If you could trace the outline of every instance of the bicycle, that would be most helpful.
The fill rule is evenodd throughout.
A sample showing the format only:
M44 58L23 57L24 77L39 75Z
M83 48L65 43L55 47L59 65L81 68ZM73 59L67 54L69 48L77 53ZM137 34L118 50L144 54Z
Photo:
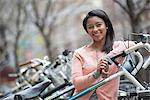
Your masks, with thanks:
M113 79L121 76L124 75L134 84L140 89L135 90L137 95L143 92L148 92L150 95L150 89L147 88L149 87L145 87L140 84L134 77L133 75L135 75L139 70L139 69L143 68L146 69L150 64L150 56L144 63L143 65L143 60L142 56L138 51L138 49L143 48L145 48L149 53L150 51L150 44L148 43L147 42L148 36L150 36L150 35L146 34L142 34L138 35L141 37L141 42L139 42L134 46L127 49L121 52L120 52L114 56L108 57L107 58L109 62L109 64L115 63L120 69L118 72L101 81L99 81L99 82L84 90L83 91L76 94L69 98L68 100L74 100L82 96L99 87ZM121 56L124 57L128 55L133 52L134 52L134 54L138 57L139 61L137 65L133 71L132 70L131 74L124 68L123 68L121 64L118 63L115 59ZM149 90L146 90L147 89Z
M9 95L5 95L2 99L6 100L13 99L17 100L32 99L40 100L48 98L53 99L58 98L61 96L62 96L64 99L67 95L63 96L62 95L63 95L74 90L74 87L67 76L66 77L66 73L64 73L62 69L58 70L59 68L60 67L66 67L71 65L69 64L68 66L68 60L71 60L67 57L70 52L71 51L65 51L64 50L63 55L59 55L55 61L55 62L52 63L48 60L44 58L44 59L35 58L30 61L24 63L20 65L20 67L25 66L29 64L30 66L23 71L23 72L18 75L22 77L23 77L23 81L19 82L16 83L18 83L17 87L14 88L13 91L8 92L13 94ZM33 80L37 78L37 75L40 80L41 78L41 81L37 83L33 86L32 83L34 83ZM29 88L25 89L22 88L20 91L16 92L16 90L25 85L29 85ZM37 70L36 71L33 75L29 74L27 74L28 70L30 72L32 68ZM35 68L39 66L41 66L40 70ZM58 81L62 81L60 82L58 84ZM68 95L73 95L71 94L73 93L69 94ZM61 80L58 79L62 78L61 79ZM65 89L64 90L64 91L61 90ZM56 92L57 94L57 95L55 94ZM56 74L57 71L57 76ZM29 78L31 79L26 79ZM55 70L56 68L57 70ZM69 90L68 88L69 86ZM52 88L49 88L50 87ZM56 95L53 95L54 94Z

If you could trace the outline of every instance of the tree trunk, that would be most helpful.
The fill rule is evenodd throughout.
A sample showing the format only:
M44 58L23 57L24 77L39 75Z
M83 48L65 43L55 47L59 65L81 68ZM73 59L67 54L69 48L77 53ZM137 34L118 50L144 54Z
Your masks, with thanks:
M19 30L18 32L15 39L14 48L14 59L15 63L16 71L19 72L19 68L18 57L17 53L18 49L18 42L21 35L21 34Z

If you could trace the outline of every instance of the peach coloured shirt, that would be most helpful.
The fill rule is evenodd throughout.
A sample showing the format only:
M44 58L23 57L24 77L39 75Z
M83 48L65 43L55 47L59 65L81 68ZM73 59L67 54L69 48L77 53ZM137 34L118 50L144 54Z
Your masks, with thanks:
M97 52L88 48L88 46L84 46L80 48L76 50L75 50L72 61L72 80L76 90L76 93L80 92L94 84L103 79L102 77L97 78L99 79L94 79L92 75L92 73L96 70L97 62L98 64L98 59L100 60L101 57L106 55L106 53L102 52ZM115 79L114 79L107 83L96 89L97 97L98 95L98 100L117 100L118 95L119 83L120 78L119 77ZM114 41L113 50L107 55L114 55L120 51L122 51L131 46L135 44L134 43L130 41L128 44L128 42L116 41L115 43ZM110 65L109 66L109 76L117 72L118 70L117 66L114 64ZM92 90L91 92L79 98L79 100L88 100L93 92ZM128 45L129 43L129 46Z

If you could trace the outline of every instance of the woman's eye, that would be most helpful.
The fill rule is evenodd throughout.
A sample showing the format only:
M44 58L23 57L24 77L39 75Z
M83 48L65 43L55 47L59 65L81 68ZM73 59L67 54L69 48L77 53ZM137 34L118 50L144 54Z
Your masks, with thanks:
M98 27L99 27L102 25L100 24L95 25Z
M88 26L88 29L90 29L94 28L94 26Z

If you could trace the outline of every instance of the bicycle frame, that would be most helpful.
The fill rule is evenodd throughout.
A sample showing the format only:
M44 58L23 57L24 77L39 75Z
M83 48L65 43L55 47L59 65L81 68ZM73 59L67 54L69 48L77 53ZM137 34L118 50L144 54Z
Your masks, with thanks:
M128 71L119 64L118 67L120 67L120 71L119 71L116 73L101 81L100 81L97 83L88 88L77 94L76 94L68 99L69 100L74 100L84 95L97 88L114 79L123 75L124 75L134 84L138 87L143 90L145 90L145 86L144 88ZM127 55L133 52L138 56L139 60L139 62L137 66L136 67L138 70L134 69L132 74L135 75L138 71L142 66L143 65L143 68L146 69L150 64L150 57L145 61L144 66L143 63L143 59L140 57L143 57L139 54L141 53L138 53L134 52L140 48L145 48L149 53L150 51L150 44L146 43L138 42L140 43L138 43L134 46L129 48L118 54L112 57L108 57L108 58L110 62L111 63L116 61L114 61L115 59L113 58L118 58L116 57Z

